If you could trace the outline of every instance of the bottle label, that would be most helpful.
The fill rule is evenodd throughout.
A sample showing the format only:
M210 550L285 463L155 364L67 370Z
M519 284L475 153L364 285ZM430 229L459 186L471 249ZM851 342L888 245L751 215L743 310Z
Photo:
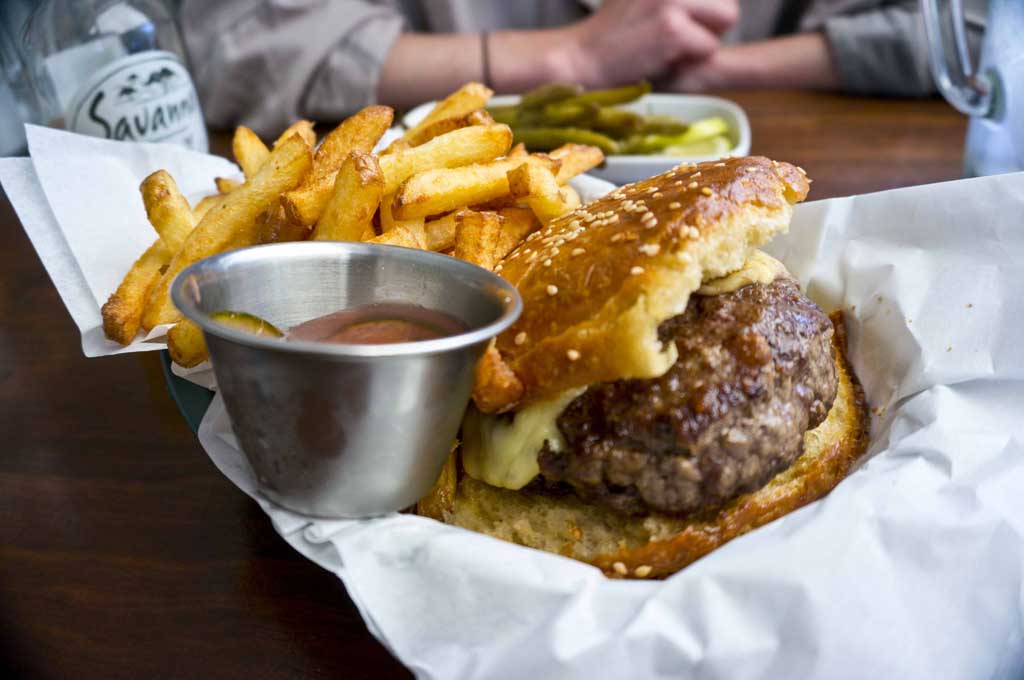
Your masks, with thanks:
M66 117L67 130L108 139L127 141L176 143L203 152L208 151L208 140L199 102L192 80L178 56L165 51L148 51L130 55L107 64L92 74L71 100Z

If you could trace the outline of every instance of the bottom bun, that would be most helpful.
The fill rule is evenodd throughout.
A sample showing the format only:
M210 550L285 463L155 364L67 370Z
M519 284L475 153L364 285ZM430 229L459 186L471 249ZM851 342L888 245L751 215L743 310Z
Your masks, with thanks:
M516 543L569 557L595 565L610 577L656 578L669 576L732 539L824 496L840 482L868 446L869 412L862 388L847 361L845 335L841 313L831 315L835 331L833 338L837 363L838 387L835 401L825 421L805 434L803 454L789 467L758 490L737 497L717 511L694 517L678 518L655 514L644 517L626 516L568 495L558 497L496 488L462 474L443 512L430 514L449 523Z

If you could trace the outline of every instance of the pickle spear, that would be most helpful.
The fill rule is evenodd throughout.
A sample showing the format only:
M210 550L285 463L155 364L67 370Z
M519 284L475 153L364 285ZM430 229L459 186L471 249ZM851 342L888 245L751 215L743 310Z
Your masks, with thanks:
M517 128L513 127L514 143L522 143L529 149L539 151L549 151L568 143L591 145L599 148L606 154L619 154L619 144L614 139L598 132L586 129L570 127L551 127Z
M283 337L283 333L272 324L261 318L245 312L227 311L220 311L212 314L210 318L221 324L257 335L273 337Z

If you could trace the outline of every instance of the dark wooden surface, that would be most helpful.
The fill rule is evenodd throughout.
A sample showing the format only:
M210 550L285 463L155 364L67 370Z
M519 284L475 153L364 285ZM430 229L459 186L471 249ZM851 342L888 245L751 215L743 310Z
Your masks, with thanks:
M407 678L407 672L371 637L339 580L299 556L277 536L259 508L216 471L181 418L166 390L155 353L86 360L81 353L78 334L5 197L0 203L0 601L0 667L7 677L142 678ZM814 180L811 199L952 179L958 177L965 120L940 101L869 100L810 94L737 93L730 95L748 110L753 126L753 152L802 164ZM215 150L226 150L226 135L214 135Z

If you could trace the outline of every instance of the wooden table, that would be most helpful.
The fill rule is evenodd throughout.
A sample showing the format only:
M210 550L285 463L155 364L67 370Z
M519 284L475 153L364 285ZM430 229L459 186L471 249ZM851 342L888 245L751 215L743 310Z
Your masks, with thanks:
M145 677L368 678L408 677L402 666L369 634L340 581L298 555L277 536L259 508L217 472L178 413L168 393L154 352L88 360L82 356L77 332L6 199L0 203L0 443L0 668L13 669L18 677L135 678ZM753 152L802 164L813 179L812 199L953 179L959 175L965 120L941 101L867 100L808 93L726 93L747 109L753 126ZM225 150L226 135L214 135L215 149Z

